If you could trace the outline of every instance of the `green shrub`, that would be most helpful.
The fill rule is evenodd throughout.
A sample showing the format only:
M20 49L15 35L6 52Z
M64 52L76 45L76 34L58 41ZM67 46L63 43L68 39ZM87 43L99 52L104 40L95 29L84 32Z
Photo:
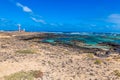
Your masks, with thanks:
M5 76L5 80L34 80L34 77L31 73L27 72L29 73L25 72L22 71L14 74L8 75L10 76Z
M69 52L67 51L65 51L64 54L69 54Z
M33 50L25 49L27 50L17 50L16 53L25 54L34 54L36 52Z
M19 72L18 72L14 74L8 75L10 76L6 76L4 77L5 79L6 80L34 80L36 78L42 78L43 74L41 71L30 71L26 72L23 71Z
M36 78L42 78L43 76L43 72L39 71L32 71L33 76Z
M102 60L98 59L96 59L94 63L97 64L101 64L102 62Z
M115 70L112 72L116 75L114 76L120 77L120 71L116 70Z
M94 54L90 53L88 53L87 56L87 58L92 59L94 58Z

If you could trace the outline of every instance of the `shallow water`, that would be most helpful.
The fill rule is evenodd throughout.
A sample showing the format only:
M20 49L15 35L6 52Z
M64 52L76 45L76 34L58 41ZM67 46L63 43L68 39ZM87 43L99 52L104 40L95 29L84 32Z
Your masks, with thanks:
M53 44L60 42L58 43L69 44L74 44L73 41L76 41L81 42L85 44L84 47L95 48L100 48L107 49L110 47L106 46L101 46L97 44L104 42L109 42L113 43L120 44L120 35L110 34L84 34L86 35L79 34L75 35L77 34L72 35L74 34L63 34L64 36L65 37L61 36L57 35L59 36L55 38L48 38L43 40L43 42L52 43L52 44L55 43Z

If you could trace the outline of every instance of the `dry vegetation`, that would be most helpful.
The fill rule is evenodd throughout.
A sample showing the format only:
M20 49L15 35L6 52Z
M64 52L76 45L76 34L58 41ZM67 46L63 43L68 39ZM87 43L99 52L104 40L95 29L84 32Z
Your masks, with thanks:
M30 70L32 71L26 71L28 72L22 71L18 72L10 75L8 76L3 77L6 79L4 80L35 80L37 78L42 78L43 76L43 72L39 71L40 70L36 71L38 70L34 71Z

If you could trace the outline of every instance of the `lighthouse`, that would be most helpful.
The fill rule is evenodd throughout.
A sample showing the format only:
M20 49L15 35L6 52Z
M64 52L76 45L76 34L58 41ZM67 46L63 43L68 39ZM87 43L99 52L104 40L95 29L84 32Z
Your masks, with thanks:
M21 24L18 24L18 31L21 32Z

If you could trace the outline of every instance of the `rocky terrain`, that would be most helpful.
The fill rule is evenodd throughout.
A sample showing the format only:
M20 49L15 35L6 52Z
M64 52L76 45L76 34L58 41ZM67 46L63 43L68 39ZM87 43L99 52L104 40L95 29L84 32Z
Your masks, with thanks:
M52 34L38 33L28 33L22 32L24 33L14 32L1 32L0 35L0 80L120 80L120 55L112 50L111 54L108 55L104 57L97 56L100 54L104 54L103 52L107 53L104 51L99 50L96 52L95 53L93 52L97 49L90 51L90 48L87 52L86 50L88 49L79 48L75 48L61 45L53 45L46 43L38 42L38 40L43 38L47 36L47 37L50 36L54 37L57 36ZM26 74L29 73L31 74Z

